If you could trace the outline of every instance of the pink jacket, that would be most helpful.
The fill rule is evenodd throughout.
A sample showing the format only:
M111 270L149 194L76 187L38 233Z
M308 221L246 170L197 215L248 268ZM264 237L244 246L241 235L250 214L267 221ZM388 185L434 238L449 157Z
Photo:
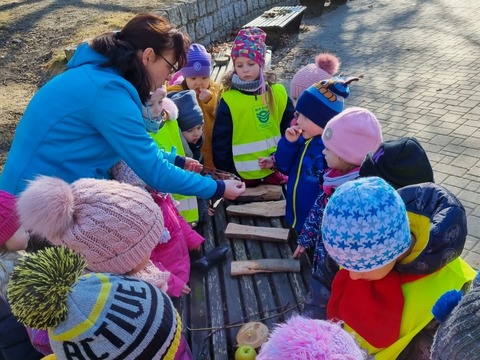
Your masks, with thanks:
M150 259L161 271L167 271L171 274L168 280L168 285L167 294L173 297L181 297L183 286L189 281L190 271L190 262L189 251L197 248L204 242L204 238L191 228L185 220L179 213L170 195L152 191L151 194L154 200L162 209L166 231L163 235L162 238L152 252Z

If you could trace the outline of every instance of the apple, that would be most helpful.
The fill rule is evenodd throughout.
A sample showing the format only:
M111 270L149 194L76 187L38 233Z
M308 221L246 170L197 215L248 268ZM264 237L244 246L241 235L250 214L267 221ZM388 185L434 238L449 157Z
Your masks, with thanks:
M249 345L244 344L244 345L239 346L235 353L235 360L255 360L257 355L256 349Z

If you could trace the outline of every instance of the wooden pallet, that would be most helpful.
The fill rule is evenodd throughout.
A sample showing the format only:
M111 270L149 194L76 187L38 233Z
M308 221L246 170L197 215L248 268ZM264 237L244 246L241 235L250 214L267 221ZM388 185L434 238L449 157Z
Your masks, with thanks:
M288 228L283 217L228 216L226 210L228 206L241 204L224 201L217 208L214 217L208 217L205 222L199 224L197 230L205 237L204 250L208 252L217 246L226 245L230 248L225 262L211 269L204 274L192 271L190 281L191 293L187 298L182 316L184 321L184 332L195 360L219 360L234 359L234 353L237 347L236 336L242 324L252 321L260 321L270 329L278 322L282 322L300 311L300 307L307 293L311 268L306 257L302 257L299 263L292 260L292 255L296 245L296 239L292 236L288 236ZM232 264L235 273L238 265L251 269L251 274L232 276ZM206 209L206 203L200 199L199 204L201 211ZM265 272L261 267L271 269L275 272ZM272 234L264 235L270 227ZM252 237L254 227L256 235ZM265 235L268 239L262 240Z

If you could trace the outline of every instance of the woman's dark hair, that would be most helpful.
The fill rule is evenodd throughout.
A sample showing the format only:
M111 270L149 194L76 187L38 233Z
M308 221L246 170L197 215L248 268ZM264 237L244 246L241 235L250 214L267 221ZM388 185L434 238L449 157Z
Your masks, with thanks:
M151 81L143 65L136 55L138 50L143 50L150 47L158 55L165 51L174 50L175 57L180 69L186 61L186 56L190 43L190 39L164 17L158 15L146 13L137 15L128 22L121 31L114 33L105 33L93 39L90 46L96 51L106 56L109 60L103 65L107 67L112 66L118 70L123 76L127 80L137 89L142 102L147 101L151 88Z

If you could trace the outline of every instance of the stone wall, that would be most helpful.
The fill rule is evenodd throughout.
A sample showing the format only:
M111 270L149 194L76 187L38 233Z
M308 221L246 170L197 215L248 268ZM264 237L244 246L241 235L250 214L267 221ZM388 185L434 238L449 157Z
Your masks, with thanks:
M299 5L299 0L180 0L176 4L164 9L160 10L160 14L165 15L170 21L178 26L190 36L192 41L207 45L216 40L221 39L233 32L237 31L244 25L272 7L277 6Z

